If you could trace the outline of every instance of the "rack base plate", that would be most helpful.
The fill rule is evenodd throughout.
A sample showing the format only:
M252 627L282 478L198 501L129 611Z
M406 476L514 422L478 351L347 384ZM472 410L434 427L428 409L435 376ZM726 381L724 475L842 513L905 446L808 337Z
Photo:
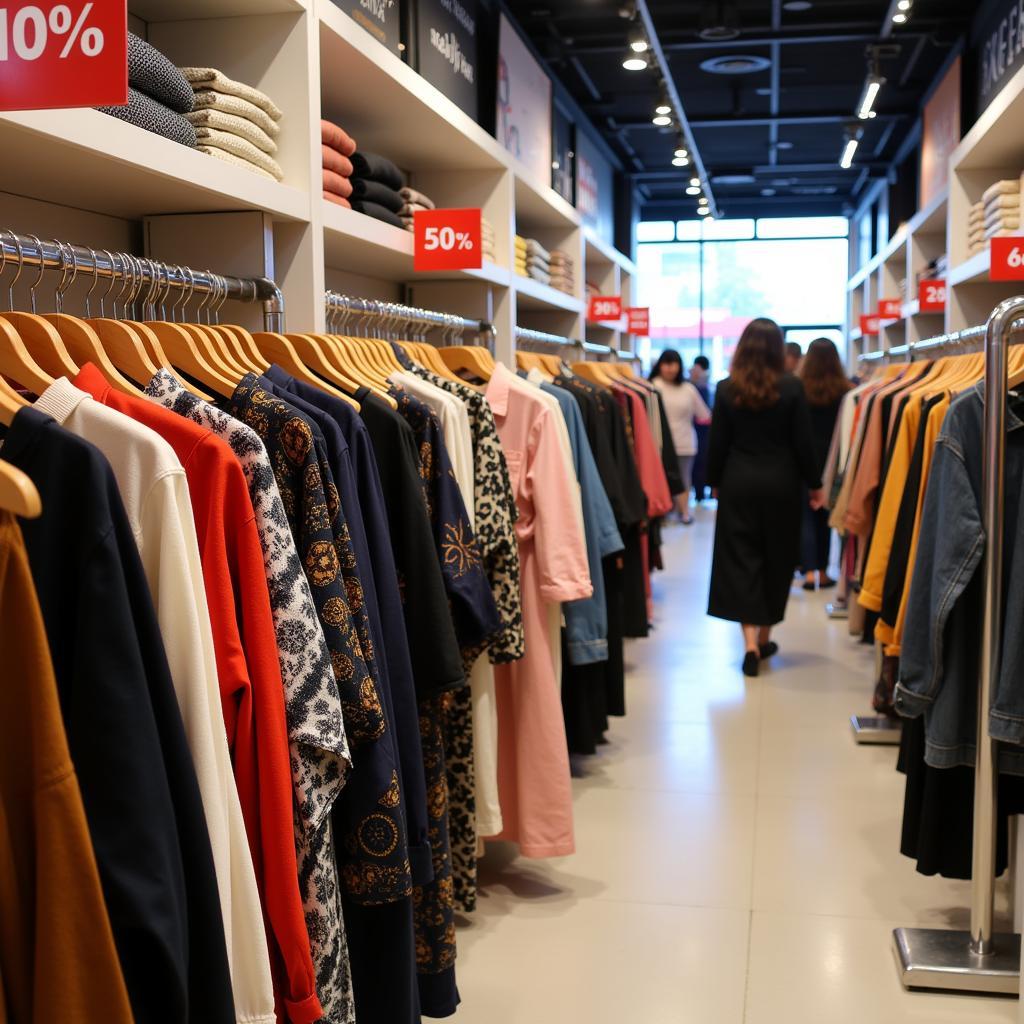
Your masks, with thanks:
M850 721L855 741L859 744L890 745L899 745L901 734L901 724L883 716L866 716L852 715Z
M1021 935L999 933L993 937L994 952L986 957L970 953L970 932L940 929L898 928L893 931L894 951L902 984L908 988L934 989L968 992L1015 995L1020 991L1020 969Z

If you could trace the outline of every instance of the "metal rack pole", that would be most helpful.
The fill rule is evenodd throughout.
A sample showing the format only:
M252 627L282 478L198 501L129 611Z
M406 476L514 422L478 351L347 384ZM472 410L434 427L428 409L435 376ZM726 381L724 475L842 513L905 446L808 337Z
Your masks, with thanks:
M994 993L1018 993L1020 985L1020 935L993 933L998 743L989 736L988 719L992 692L998 676L1002 641L1002 581L1006 395L1009 337L1015 320L1024 313L1024 296L1004 300L992 313L985 327L985 404L982 497L982 512L986 538L984 565L984 609L979 677L973 835L971 922L969 932L934 929L902 928L894 930L894 943L902 981L905 986Z
M424 327L455 331L471 331L477 336L477 342L492 346L496 331L493 325L488 322L396 303L354 297L328 290L325 294L325 305L329 313L346 313L357 316L393 320L397 323L418 325Z
M127 257L123 254L96 250L90 247L59 243L55 240L45 241L7 231L0 231L0 256L4 262L45 269L65 270L70 259L78 272L85 272L100 278L126 279L130 272L140 286L159 285L161 289L186 291L191 295L211 294L221 299L234 299L246 302L262 301L264 324L266 331L281 332L284 328L284 299L280 288L268 278L240 278L187 268L147 258Z

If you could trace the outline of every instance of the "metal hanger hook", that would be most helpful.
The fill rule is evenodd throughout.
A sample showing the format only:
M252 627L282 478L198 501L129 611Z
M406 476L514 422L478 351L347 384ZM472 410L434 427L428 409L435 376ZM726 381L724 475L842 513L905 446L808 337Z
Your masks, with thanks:
M42 243L38 237L34 235L27 235L35 243L39 259L39 272L37 277L33 283L29 287L31 313L36 314L37 310L36 289L41 281L45 271Z

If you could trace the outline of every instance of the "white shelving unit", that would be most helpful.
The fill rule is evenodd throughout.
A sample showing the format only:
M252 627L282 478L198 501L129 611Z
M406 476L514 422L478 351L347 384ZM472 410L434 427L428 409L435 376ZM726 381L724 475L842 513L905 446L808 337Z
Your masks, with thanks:
M600 333L612 348L630 347L619 325L587 325L584 282L597 278L628 303L635 266L585 227L577 211L546 184L532 180L527 170L471 118L328 0L129 0L129 26L180 65L212 66L269 94L283 111L277 158L286 175L281 185L89 109L0 114L0 227L101 248L118 248L174 262L246 276L271 276L285 291L288 330L322 330L324 325L323 295L326 287L369 298L403 301L489 321L496 326L498 357L511 358L516 324L581 340ZM414 272L412 234L321 199L320 117L338 121L365 150L388 156L405 172L411 184L445 207L480 207L496 233L496 259L477 270L427 274ZM515 232L575 256L577 294L569 295L513 274ZM255 311L241 306L223 312L256 327ZM84 289L75 286L68 295L70 312ZM38 293L43 305L51 289L47 280Z

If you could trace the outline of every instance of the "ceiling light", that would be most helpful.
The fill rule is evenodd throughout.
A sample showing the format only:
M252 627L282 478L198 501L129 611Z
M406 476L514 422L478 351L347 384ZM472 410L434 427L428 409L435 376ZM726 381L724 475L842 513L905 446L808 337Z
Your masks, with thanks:
M676 167L684 167L689 165L689 161L688 157L684 156L677 156L672 159L672 165Z
M631 51L635 53L645 53L649 48L648 41L641 26L635 23L631 27L627 37L628 44Z
M674 157L682 159L688 157L688 150L683 146L677 146L674 152Z
M692 186L699 186L701 183L699 177L691 177L689 184Z
M667 85L663 79L660 84L660 98L654 112L659 115L666 115L672 113L672 104L668 94Z
M897 24L902 24L906 23L908 19L908 15L901 11L897 11L892 17L892 21Z
M699 185L696 186L692 185L687 187L685 191L687 195L695 196L700 195L702 190Z
M701 196L698 200L698 206L709 206L709 201L706 196Z
M911 0L898 0L897 9L901 11L909 11L912 5Z
M710 207L698 207L697 212L698 216L710 217Z
M855 125L853 126L848 126L846 130L843 150L840 159L840 166L844 169L850 169L861 137L863 133L863 129Z
M646 70L649 66L649 59L645 53L636 53L630 49L622 62L622 67L629 71L641 71Z
M858 117L862 119L869 119L876 116L876 112L872 109L881 87L886 81L884 77L874 74L870 74L865 82L857 112Z
M766 70L771 67L771 61L767 58L757 55L748 55L740 54L714 57L706 59L700 63L700 68L709 73L734 75L755 73Z
M701 39L714 42L725 41L735 39L740 33L739 16L735 0L719 0L715 3L706 3L702 6L701 27L698 33Z
M652 119L652 123L656 126L661 127L666 127L672 125L672 119L670 115L666 114L655 114Z
M806 11L812 8L812 3L807 0L787 0L783 4L783 9L792 12L801 12Z
M787 141L779 141L775 143L775 148L781 150L789 150L795 147L793 142Z

